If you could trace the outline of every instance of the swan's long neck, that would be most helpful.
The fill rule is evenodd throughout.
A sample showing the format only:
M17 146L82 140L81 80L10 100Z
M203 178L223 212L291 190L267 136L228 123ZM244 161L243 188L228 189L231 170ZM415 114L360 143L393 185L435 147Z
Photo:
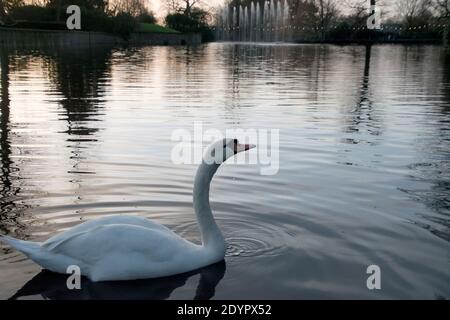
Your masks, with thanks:
M201 233L203 246L215 248L223 248L225 245L225 241L214 219L210 206L209 199L210 183L215 173L220 165L218 164L208 164L203 161L199 167L196 174L193 193L194 201L194 207Z

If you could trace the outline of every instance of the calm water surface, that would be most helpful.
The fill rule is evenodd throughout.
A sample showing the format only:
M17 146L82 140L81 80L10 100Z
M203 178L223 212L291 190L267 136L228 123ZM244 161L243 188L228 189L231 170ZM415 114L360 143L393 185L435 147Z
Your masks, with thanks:
M13 50L1 48L1 121L0 232L24 239L40 241L84 221L108 215L137 214L163 223L190 240L198 242L199 236L192 208L192 186L196 165L176 165L171 162L172 133L176 128L193 131L194 121L202 121L204 128L280 129L280 169L277 175L260 176L260 165L229 165L221 168L212 185L211 200L218 222L229 244L225 263L172 278L134 282L94 284L84 281L82 292L69 292L64 288L65 277L40 272L39 266L4 245L0 247L0 298L18 297L27 298L255 298L450 298L450 63L444 61L440 47L375 46L371 48L309 45L262 45L210 44L196 47L170 47ZM372 263L381 267L383 289L371 291L366 288L366 267Z

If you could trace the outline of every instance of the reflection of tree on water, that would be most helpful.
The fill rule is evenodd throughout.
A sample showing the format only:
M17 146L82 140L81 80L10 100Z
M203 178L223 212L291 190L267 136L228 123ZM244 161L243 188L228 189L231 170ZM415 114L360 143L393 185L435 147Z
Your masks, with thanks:
M106 78L109 71L109 61L112 49L104 47L95 48L79 49L75 48L43 49L39 51L39 55L43 57L43 61L49 61L46 65L51 81L55 84L56 90L62 97L60 103L63 108L62 119L68 122L68 128L63 132L69 135L68 140L72 155L71 159L75 160L73 167L76 172L82 156L81 152L86 147L86 143L97 141L92 135L99 129L89 124L99 121L97 117L101 106L101 98L104 92L101 80ZM12 142L10 116L10 76L12 68L20 70L26 68L29 60L21 58L33 57L35 53L24 50L16 51L3 46L0 48L1 76L1 99L0 103L1 113L0 125L1 161L0 194L0 229L6 233L17 232L26 227L21 225L17 219L21 212L18 200L20 189L15 182L18 178L18 163L14 163L11 158L13 153L11 146Z
M64 110L62 120L68 121L68 129L64 132L69 135L68 141L72 150L72 159L77 160L82 158L83 143L96 142L96 138L92 137L99 129L91 124L98 121L98 116L102 107L102 98L104 94L104 89L102 79L106 78L109 72L111 53L111 49L106 47L96 47L83 50L79 49L61 49L55 54L50 56L51 60L49 67L51 80L55 85L57 90L64 97L59 101ZM76 172L77 162L73 167Z
M232 66L231 71L232 72L231 77L231 104L231 108L230 112L238 106L240 102L240 73L241 71L240 60L239 58L242 54L241 50L243 50L240 45L236 45L231 52L230 65Z
M11 188L10 174L11 158L10 160L11 149L8 136L10 128L9 127L9 121L10 113L9 106L10 102L9 93L9 55L5 52L1 52L0 58L1 60L1 100L0 104L1 110L1 121L0 125L1 133L0 139L1 145L1 153L2 175L1 177L2 181L2 194L7 193Z
M95 121L92 116L99 112L101 99L104 94L104 89L101 82L109 72L109 60L112 52L106 48L98 48L96 49L89 49L88 54L75 50L58 52L52 59L50 66L50 75L58 90L64 97L59 101L65 110L66 119L69 123L67 131L68 135L90 135L94 133L99 129L87 126L86 122Z
M369 85L370 81L370 67L372 52L372 46L368 44L365 48L364 71L363 80L359 96L359 100L351 113L350 119L345 131L351 133L359 132L366 127L367 131L370 135L379 135L381 134L379 122L373 115L374 111L373 106L373 102L370 96L370 89ZM346 142L351 143L358 143L353 139L347 139Z
M10 63L9 54L4 48L0 47L1 75L1 94L0 109L1 113L0 126L0 140L1 148L0 152L1 158L0 197L0 229L5 232L11 222L14 224L15 228L23 228L17 221L18 213L16 206L15 198L19 192L20 189L16 186L14 186L11 175L14 170L13 163L11 156L10 118L10 102L9 91Z
M220 262L191 272L168 277L153 279L129 281L105 282L92 282L82 277L81 290L68 290L67 285L67 275L57 274L47 271L43 271L37 275L27 283L13 296L9 299L17 299L28 296L39 295L46 299L69 300L94 299L112 299L155 300L168 299L175 289L185 286L187 280L199 273L200 277L194 298L196 300L207 300L213 298L215 294L215 288L224 276L226 269L225 261Z

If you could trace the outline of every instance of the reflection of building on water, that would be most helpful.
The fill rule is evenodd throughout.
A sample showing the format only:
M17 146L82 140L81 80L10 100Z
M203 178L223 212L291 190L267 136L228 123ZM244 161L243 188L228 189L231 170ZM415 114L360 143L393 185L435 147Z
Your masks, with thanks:
M196 275L200 275L199 281L195 293L192 298L196 300L207 300L214 297L216 287L225 275L226 267L225 261L220 262L191 272L163 278L129 281L103 282L92 282L83 277L80 290L68 290L67 285L67 275L57 274L47 271L43 271L37 275L27 283L9 299L19 299L23 297L40 295L43 299L68 300L94 299L99 300L103 299L140 300L160 300L170 298L173 292L178 288L184 287L188 279Z

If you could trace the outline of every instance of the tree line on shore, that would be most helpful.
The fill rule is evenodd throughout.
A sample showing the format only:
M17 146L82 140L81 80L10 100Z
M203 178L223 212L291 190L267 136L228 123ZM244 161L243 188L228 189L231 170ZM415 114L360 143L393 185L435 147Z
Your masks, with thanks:
M112 2L105 0L2 0L0 7L0 25L24 28L53 29L66 29L66 21L67 17L66 10L69 5L77 5L81 8L82 20L82 29L89 31L100 31L116 33L124 36L135 30L140 22L147 23L154 23L156 20L153 14L145 4L145 0L121 1Z
M352 40L365 39L400 37L404 39L438 39L443 38L445 42L448 38L448 30L450 23L450 0L321 0L286 0L277 2L289 7L289 29L294 35L293 39L310 39L314 41ZM258 2L261 9L268 3L274 4L269 0L229 0L224 3L231 8L248 8ZM381 27L374 31L367 27L369 17L375 14L374 7L380 14L377 19L381 22ZM236 10L238 16L240 10Z
M450 22L450 0L398 0L394 2L386 0L284 0L289 7L289 27L297 38L308 38L321 41L345 39L364 39L379 36L395 36L401 34L404 38L427 39L443 38L447 42ZM126 35L136 30L140 23L156 23L157 19L149 6L153 2L148 0L0 0L0 25L15 25L20 24L25 27L64 28L67 5L79 5L82 10L83 22L83 29L88 30L112 32ZM165 25L181 32L200 32L205 41L213 40L214 36L215 15L220 11L205 0L163 0L167 13L164 18ZM375 12L368 10L368 4L379 6L384 25L389 27L381 31L367 30L367 18ZM252 3L260 2L262 8L267 0L225 0L223 4L232 7L248 7Z
M81 8L82 20L82 29L86 31L99 31L115 33L126 37L132 32L138 30L140 23L155 24L157 20L154 13L150 8L151 1L145 0L0 0L0 26L27 28L54 29L65 29L66 10L69 5L77 5ZM164 19L166 26L181 32L201 32L205 40L212 40L213 35L209 22L210 12L202 8L196 0L166 0L167 14Z
M66 10L69 5L77 5L81 8L82 20L82 29L88 31L99 31L116 33L125 36L138 29L140 23L154 24L158 21L149 6L149 1L145 0L0 0L0 26L10 27L65 30ZM209 12L198 6L196 0L166 1L168 13L164 20L167 27L183 32L201 32L207 40L211 40L212 32L208 22Z

